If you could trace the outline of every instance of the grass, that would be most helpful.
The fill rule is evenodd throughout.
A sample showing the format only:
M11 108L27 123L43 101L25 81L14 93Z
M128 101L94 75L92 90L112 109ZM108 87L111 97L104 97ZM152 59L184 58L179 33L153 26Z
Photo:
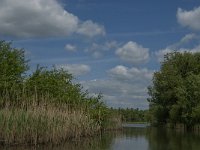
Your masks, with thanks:
M55 144L60 144L68 140L76 140L86 136L91 136L100 131L104 130L120 128L121 126L121 120L119 116L114 116L109 113L106 107L99 105L100 103L98 102L90 106L99 106L97 107L88 107L87 103L72 104L59 101L53 97L50 97L49 94L45 95L46 94L38 95L35 93L30 96L25 93L22 93L22 96L16 96L11 99L5 95L0 99L0 145L30 145L45 144L49 143L54 145Z
M59 109L53 106L41 106L43 105L35 107L30 107L26 110L17 108L5 108L0 110L0 140L1 144L11 145L16 144L33 144L35 145L41 143L47 143L58 144L69 139L76 139L82 136L90 136L101 129L90 116L82 111L81 110L71 111L67 109Z
M49 143L54 145L55 144L60 144L68 140L76 140L86 136L91 136L98 132L103 130L114 129L121 127L121 120L119 117L110 115L108 112L103 112L103 110L106 111L106 107L98 108L89 108L83 103L73 105L62 102L60 103L55 101L53 97L45 96L45 94L41 96L35 94L32 96L28 96L24 93L23 96L15 97L17 98L10 99L5 96L0 99L0 145L30 145L45 144ZM106 114L107 116L103 116Z

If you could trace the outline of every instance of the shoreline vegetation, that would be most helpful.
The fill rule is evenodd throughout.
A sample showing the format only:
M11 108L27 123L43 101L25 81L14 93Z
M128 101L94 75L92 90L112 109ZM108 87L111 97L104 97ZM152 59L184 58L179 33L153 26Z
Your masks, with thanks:
M164 60L161 64L160 71L155 72L153 76L152 84L148 90L150 96L148 100L150 104L149 112L149 116L150 120L153 125L164 126L173 128L177 128L187 130L191 130L195 131L199 130L200 118L200 58L200 52L193 53L189 52L177 52L175 51L164 56Z
M53 144L59 144L67 140L78 139L85 136L91 136L103 130L116 129L121 128L121 118L117 114L112 112L102 101L102 95L92 96L86 91L84 91L81 85L72 82L73 76L63 69L39 67L31 74L27 75L27 71L29 71L28 61L25 58L25 52L21 49L12 48L10 43L4 41L0 41L0 121L0 145L9 145L24 144L33 145L50 143Z

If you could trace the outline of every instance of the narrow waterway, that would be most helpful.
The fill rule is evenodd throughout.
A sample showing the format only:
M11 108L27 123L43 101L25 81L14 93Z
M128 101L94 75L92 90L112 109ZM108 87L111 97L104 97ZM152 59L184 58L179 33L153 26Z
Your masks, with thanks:
M69 142L62 145L52 147L51 146L29 147L8 147L3 149L10 150L46 150L44 149L51 150L200 150L200 133L194 133L175 130L166 129L162 128L155 128L149 127L144 124L125 124L122 131L117 131L107 132L97 136L90 138L83 138L78 141Z

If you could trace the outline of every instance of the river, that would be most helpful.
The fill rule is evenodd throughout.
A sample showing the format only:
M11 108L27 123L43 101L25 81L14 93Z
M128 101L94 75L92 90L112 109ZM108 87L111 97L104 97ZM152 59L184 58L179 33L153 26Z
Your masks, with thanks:
M101 134L95 136L91 138L83 138L78 141L69 142L62 145L51 147L53 146L26 147L9 147L3 149L8 150L200 150L200 133L185 132L183 131L166 129L164 128L157 128L149 127L144 124L125 124L122 131L111 131Z

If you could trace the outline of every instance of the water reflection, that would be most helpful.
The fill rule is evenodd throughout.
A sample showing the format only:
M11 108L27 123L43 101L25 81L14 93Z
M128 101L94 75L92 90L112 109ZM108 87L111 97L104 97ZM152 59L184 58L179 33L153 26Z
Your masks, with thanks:
M116 131L118 132L112 132L101 134L99 134L93 137L89 138L82 138L78 141L76 141L66 142L61 145L56 146L48 145L41 145L37 147L32 146L20 146L4 147L0 147L0 150L109 150L110 147L113 140L120 132Z
M181 131L168 130L160 128L161 129L155 128L153 128L147 131L146 138L148 139L149 145L149 150L199 150L200 148L200 134L198 133L187 132Z
M134 150L189 150L199 150L200 148L200 134L196 133L191 133L180 131L171 130L162 128L152 128L136 124L138 125L126 125L122 131L114 131L101 134L91 138L83 138L79 141L69 142L59 146L53 146L55 147L50 146L28 147L8 147L3 149L5 150L42 150L46 149L51 150Z

